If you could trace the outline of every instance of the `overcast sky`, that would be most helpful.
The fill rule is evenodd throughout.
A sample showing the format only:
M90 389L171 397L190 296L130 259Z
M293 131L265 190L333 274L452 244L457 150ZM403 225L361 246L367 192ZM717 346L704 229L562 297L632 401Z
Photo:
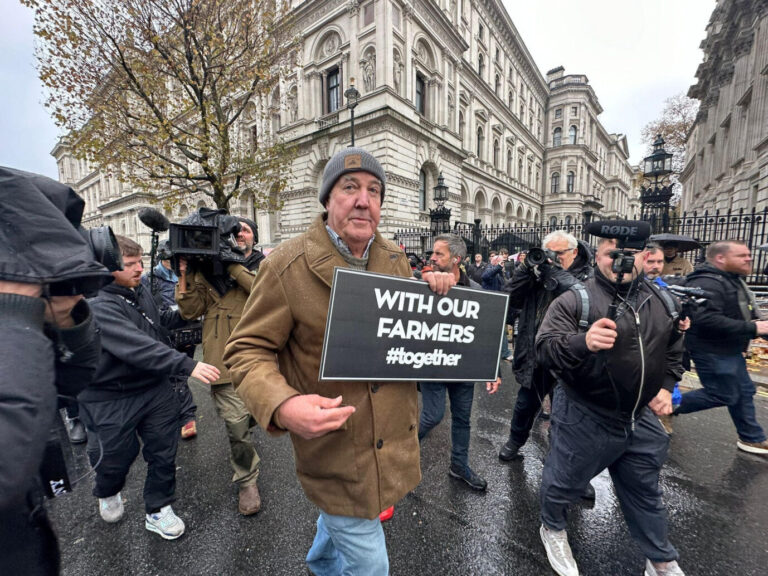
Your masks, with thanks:
M705 34L705 28L716 0L540 0L536 1L502 0L541 73L562 64L567 73L587 75L604 109L600 119L608 131L627 134L632 162L637 163L646 153L646 144L640 141L640 132L644 124L658 116L665 98L688 89L695 82L694 73L703 56L698 47ZM14 0L0 0L0 165L6 165L57 177L56 165L50 153L58 138L58 131L43 105L44 95L34 67L32 13Z

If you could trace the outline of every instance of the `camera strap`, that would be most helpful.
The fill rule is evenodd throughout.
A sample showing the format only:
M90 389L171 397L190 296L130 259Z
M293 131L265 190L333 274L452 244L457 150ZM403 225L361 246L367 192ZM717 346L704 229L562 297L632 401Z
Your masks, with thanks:
M139 312L150 325L154 328L156 328L155 323L140 307L138 304L130 300L122 295L118 294L117 296L122 299L131 306Z

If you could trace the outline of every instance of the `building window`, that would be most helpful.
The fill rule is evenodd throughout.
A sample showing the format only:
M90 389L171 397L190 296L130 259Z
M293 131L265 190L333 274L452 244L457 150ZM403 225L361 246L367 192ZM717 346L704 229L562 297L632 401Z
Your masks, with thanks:
M532 183L532 175L533 177L532 171L532 167L529 163L528 169L527 180L527 184L529 188L531 187Z
M484 74L484 68L485 66L484 61L484 57L482 53L481 52L478 56L478 73L481 77L482 78Z
M566 227L570 227L572 223L572 218L570 215L565 217L565 225Z
M561 146L562 132L561 127L560 129L559 127L554 129L553 134L553 147L557 147Z
M522 185L523 177L523 163L522 159L519 159L518 164L518 169L517 174L518 180Z
M459 136L462 141L463 141L465 133L465 122L464 115L463 111L460 111L459 116Z
M576 106L572 106L571 109L571 116L578 116L578 107Z
M399 30L401 29L401 13L399 7L393 5L392 9L393 23L394 27Z
M562 108L559 108L555 110L555 119L559 119L562 118Z
M478 39L482 42L484 42L484 26L481 22L478 25Z
M508 150L507 157L507 173L509 177L513 177L512 169L513 171L513 154L511 150Z
M555 216L551 216L549 222L550 227L555 228L557 225L557 217Z
M566 192L568 193L572 193L574 192L574 188L575 174L572 170L567 173L566 188Z
M484 135L482 127L477 127L477 143L476 154L479 159L483 159L483 155L482 153L484 142Z
M520 106L520 110L519 117L521 122L524 121L525 111L525 105L521 100Z
M559 189L560 175L558 172L554 172L551 177L551 184L550 191L552 195L559 193Z
M494 168L498 168L499 166L499 160L500 150L499 141L496 139L494 139L493 148L493 162Z
M340 92L339 79L339 68L334 68L327 73L327 86L326 105L327 113L333 113L337 111L339 107L339 96Z
M375 3L371 2L363 7L363 26L367 26L373 23L374 17L374 4Z
M427 187L427 178L426 173L422 168L419 173L419 190L418 194L419 208L420 211L426 211Z
M569 142L574 145L576 144L577 136L577 127L572 125L569 130Z
M494 90L496 94L496 95L500 95L501 85L501 79L499 74L497 73L495 76L495 85Z
M426 89L424 77L418 73L416 75L416 98L415 103L417 112L422 115L426 115Z
M511 90L508 94L508 106L510 110L512 110L514 105L514 94Z

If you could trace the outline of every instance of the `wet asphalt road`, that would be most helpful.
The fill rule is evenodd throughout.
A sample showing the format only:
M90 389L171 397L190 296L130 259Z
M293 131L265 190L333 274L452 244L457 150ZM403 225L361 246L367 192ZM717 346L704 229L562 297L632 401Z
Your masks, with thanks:
M216 416L204 385L192 382L192 389L198 404L198 438L179 445L176 512L186 521L187 533L177 541L165 541L144 529L141 491L146 467L140 458L134 465L124 492L126 516L114 526L101 521L88 479L73 492L50 503L51 516L60 536L64 575L305 575L304 557L312 541L317 511L304 497L294 474L289 438L273 439L257 428L253 440L262 459L260 486L264 507L258 515L246 518L237 514L237 492L232 487L224 425ZM503 364L504 385L498 394L489 397L482 386L476 387L470 460L474 469L488 480L488 493L476 494L448 476L450 441L449 415L426 439L422 448L423 482L397 506L394 518L385 525L392 575L553 575L538 535L539 515L538 490L546 444L546 422L538 421L521 461L505 465L496 458L498 449L506 439L516 391L508 364ZM768 459L742 453L735 448L736 434L725 408L675 418L675 433L662 481L669 512L671 540L681 553L681 565L688 576L740 575L755 576L768 574ZM582 575L641 576L644 560L628 533L607 472L595 479L597 498L594 507L574 507L569 520L570 541ZM768 427L768 400L757 398L758 420ZM84 447L73 447L71 456L80 467L84 462Z

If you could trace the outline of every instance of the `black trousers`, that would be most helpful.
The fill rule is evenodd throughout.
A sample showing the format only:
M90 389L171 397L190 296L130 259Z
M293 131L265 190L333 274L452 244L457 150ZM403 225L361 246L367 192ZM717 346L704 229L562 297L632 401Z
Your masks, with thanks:
M634 432L629 424L617 425L569 397L562 387L557 387L554 394L550 451L544 465L541 490L541 515L543 524L550 529L561 530L566 529L567 507L578 500L592 478L608 468L630 533L646 557L654 562L665 562L678 559L678 553L669 541L667 517L659 481L659 472L667 457L669 439L658 419L649 409L645 409L635 423Z
M538 414L541 408L544 397L552 391L553 383L551 378L545 378L541 370L536 366L530 387L523 387L519 389L510 426L510 439L519 447L523 446L527 441Z
M140 449L139 436L143 443L143 456L148 465L144 489L145 508L148 513L174 501L175 487L175 460L179 437L179 410L178 399L167 379L160 384L138 393L111 400L95 402L81 402L81 417L88 431L88 455L92 465L96 465L103 449L101 461L96 470L96 477L93 495L102 499L115 495L123 488L127 474Z

